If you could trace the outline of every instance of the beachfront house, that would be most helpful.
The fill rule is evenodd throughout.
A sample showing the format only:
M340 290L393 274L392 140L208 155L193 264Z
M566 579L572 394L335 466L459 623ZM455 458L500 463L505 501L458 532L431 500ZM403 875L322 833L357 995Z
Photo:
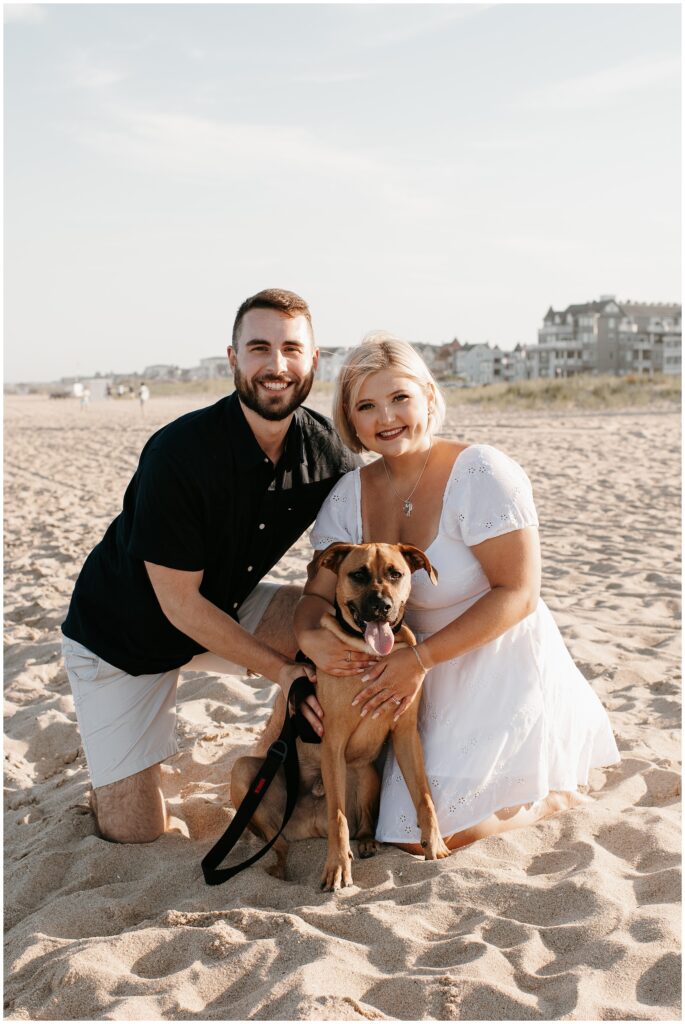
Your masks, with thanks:
M475 385L481 385L490 384L502 378L502 358L503 354L497 346L493 350L488 343L481 343L477 344L465 343L454 352L454 373L463 377L468 384Z
M538 344L527 349L530 378L565 377L581 373L607 373L616 375L666 373L679 375L681 368L681 306L677 304L618 302L614 295L602 295L598 301L570 305L563 311L549 308L538 333Z

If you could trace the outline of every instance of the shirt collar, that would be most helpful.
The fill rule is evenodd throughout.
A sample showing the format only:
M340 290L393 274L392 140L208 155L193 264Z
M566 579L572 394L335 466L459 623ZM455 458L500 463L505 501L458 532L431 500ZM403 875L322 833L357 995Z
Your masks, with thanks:
M230 433L233 441L232 445L237 467L241 471L248 471L264 464L266 457L250 427L245 417L236 391L227 398L227 415ZM286 435L284 451L280 461L284 469L292 469L304 460L305 455L302 425L303 414L301 408L297 408Z

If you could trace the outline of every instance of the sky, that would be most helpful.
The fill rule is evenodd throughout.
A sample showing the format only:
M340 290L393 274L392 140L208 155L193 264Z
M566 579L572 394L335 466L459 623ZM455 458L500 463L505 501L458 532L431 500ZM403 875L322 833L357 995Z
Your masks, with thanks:
M152 363L196 366L200 358L224 353L238 304L264 287L288 287L308 299L319 345L353 345L369 330L386 329L410 341L535 344L545 311L609 294L631 301L680 301L680 5L652 4L426 4L4 5L5 381L13 382L112 372L139 372Z

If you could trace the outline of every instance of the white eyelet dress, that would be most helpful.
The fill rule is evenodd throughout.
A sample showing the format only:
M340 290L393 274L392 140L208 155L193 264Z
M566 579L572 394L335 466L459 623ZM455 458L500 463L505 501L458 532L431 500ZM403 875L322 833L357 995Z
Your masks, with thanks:
M590 768L617 764L620 759L608 717L596 694L573 662L548 608L541 599L533 613L490 643L432 668L423 682L419 722L427 772L443 837L471 827L499 809L541 799L551 790L573 791L587 783ZM445 490L437 536L425 552L440 575L435 587L423 569L414 573L405 620L421 641L456 619L491 588L471 547L485 540L538 523L530 481L518 463L490 445L476 444L465 448L456 459ZM310 536L313 547L320 550L337 541L362 543L360 470L356 469L342 477L323 505ZM390 749L384 767L376 839L385 842L419 842L414 808L401 772Z

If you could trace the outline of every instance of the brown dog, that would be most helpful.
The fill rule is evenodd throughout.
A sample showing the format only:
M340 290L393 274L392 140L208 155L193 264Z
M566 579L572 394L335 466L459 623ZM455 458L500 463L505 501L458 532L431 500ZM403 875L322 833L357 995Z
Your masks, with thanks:
M374 764L390 731L393 747L414 804L426 860L450 855L442 839L426 775L417 724L419 702L416 698L395 723L389 711L376 718L361 717L359 707L352 707L352 699L366 686L359 676L333 677L318 669L316 694L325 714L325 731L320 745L296 741L300 767L300 794L292 818L274 846L278 859L270 873L284 879L289 841L328 835L328 852L321 883L327 891L352 884L350 838L357 838L361 858L371 856L378 850L374 837L380 783ZM397 645L415 645L415 637L402 621L411 586L411 572L425 568L434 584L437 576L424 552L410 545L336 543L316 555L309 569L312 578L322 566L337 573L336 600L338 617L325 613L320 624L331 631L349 648L386 655ZM283 812L285 785L280 772L250 823L251 830L266 839L278 830ZM239 758L232 771L231 798L237 808L262 761L259 756ZM264 753L280 730L285 704L281 697L257 751Z

